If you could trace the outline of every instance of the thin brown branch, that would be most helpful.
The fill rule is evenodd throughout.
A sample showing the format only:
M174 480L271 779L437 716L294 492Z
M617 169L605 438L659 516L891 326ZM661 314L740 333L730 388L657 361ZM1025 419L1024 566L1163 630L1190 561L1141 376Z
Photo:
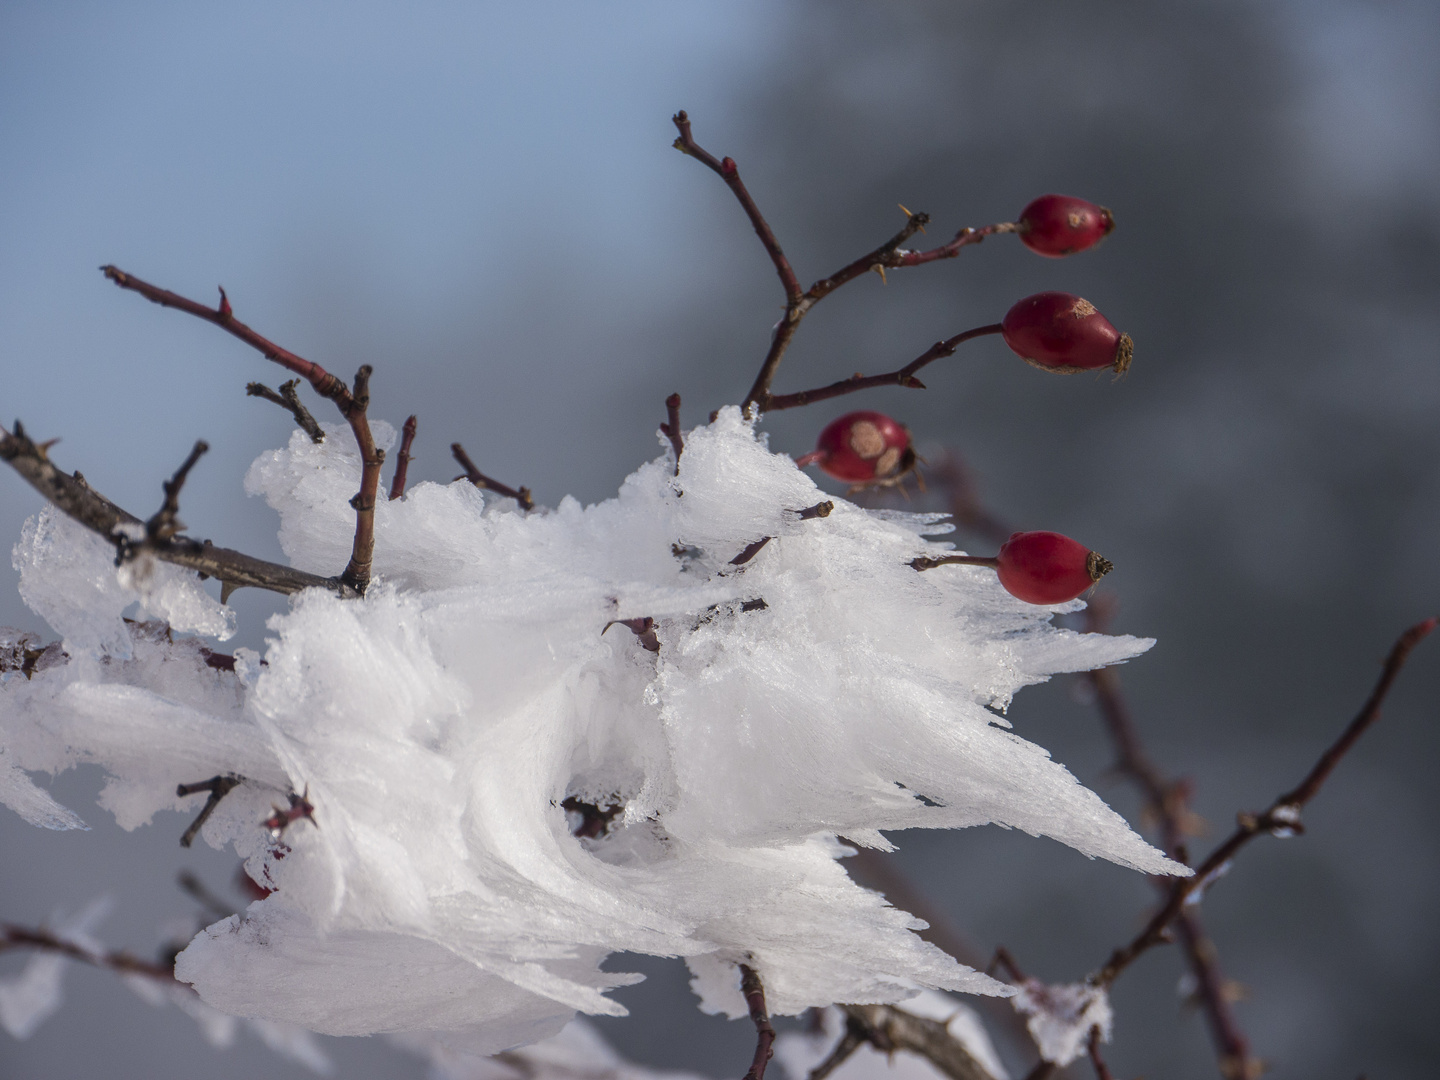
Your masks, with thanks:
M122 974L136 974L168 981L174 981L173 968L143 960L125 951L94 952L42 928L29 928L0 922L0 952L12 949L33 949L60 954L75 960Z
M764 1080L767 1065L772 1055L776 1032L769 1019L766 1007L763 984L758 974L747 965L740 965L742 993L746 1000L750 1018L757 1031L757 1045L751 1065L743 1080Z
M53 465L43 449L27 436L18 421L12 434L0 426L0 457L53 505L112 544L118 541L117 527L142 524L139 519L120 508L90 487L80 474L66 474ZM306 588L322 588L346 598L357 594L338 578L325 578L182 536L146 542L146 551L158 559L191 569L222 582L222 599L235 588L250 586L290 595Z
M948 555L937 557L921 557L911 560L910 564L916 571L923 571L946 565L955 564L981 566L995 568L999 565L998 557L990 557L959 555Z
M493 491L504 497L514 498L523 510L528 511L533 510L534 505L530 490L522 486L517 490L492 479L479 471L460 443L452 443L452 455L465 471L463 475L456 479L467 479L478 488Z
M180 841L181 847L190 848L194 839L220 802L228 793L243 782L244 778L235 774L227 774L214 776L209 780L187 784L177 785L177 797L184 797L202 792L208 792L207 799L199 814L183 834Z
M695 143L691 130L691 123L686 112L682 109L672 119L679 133L673 145L684 153L695 158L721 177L740 203L773 264L783 286L788 304L797 303L802 294L798 278L765 219L741 179L735 162L730 157L718 159Z
M949 1031L944 1022L911 1014L898 1007L887 1005L843 1005L842 1009L860 1028L877 1049L887 1053L898 1049L921 1055L951 1080L993 1080L992 1076Z
M1436 628L1437 620L1432 617L1407 629L1397 640L1388 657L1381 676L1362 709L1296 788L1280 796L1262 814L1238 814L1238 829L1198 867L1193 877L1175 882L1168 901L1131 942L1115 950L1105 965L1089 978L1092 985L1107 986L1141 954L1164 940L1169 927L1181 913L1190 897L1216 880L1227 868L1237 852L1257 836L1267 833L1284 836L1304 831L1299 812L1319 792L1325 780L1362 734L1379 719L1383 702L1414 646Z
M1099 1026L1093 1026L1088 1037L1088 1052L1098 1080L1114 1080L1113 1075L1104 1060L1100 1052L1101 1033Z
M197 440L190 453L171 479L163 484L164 500L161 507L146 523L146 533L149 541L169 539L185 526L178 519L180 493L191 469L209 448L208 444L202 440Z
M279 393L258 382L248 383L246 387L247 395L263 398L276 404L292 414L298 426L317 444L323 443L325 435L319 424L298 397L298 378L281 384Z
M411 414L402 427L402 435L389 497L390 502L399 499L404 495L408 472L408 466L412 458L410 452L417 430L417 417Z
M868 1041L857 1024L847 1016L845 1030L840 1040L822 1062L811 1070L807 1080L823 1080L848 1059L862 1046Z
M960 344L978 337L1000 333L1004 327L998 323L972 329L937 343L910 363L895 371L868 377L857 375L826 386L790 394L766 396L764 400L764 412L797 407L867 389L893 385L915 389L926 389L925 385L914 377L915 373L934 361L952 355Z
M661 424L660 429L671 443L675 457L674 474L678 476L680 467L680 459L684 446L680 425L680 416L679 411L681 403L680 395L676 392L668 396L665 403L667 410L667 421Z
M849 264L835 273L814 283L804 296L813 304L843 285L867 273L898 265L896 253L902 244L929 223L930 217L925 213L910 214L907 210L907 220L905 226L894 236L879 247Z
M220 307L212 309L175 293L150 284L111 265L101 267L106 277L121 287L136 292L157 304L183 311L216 325L259 351L266 357L307 380L320 395L333 401L351 427L362 456L362 490L352 502L357 512L356 530L350 561L340 578L344 585L363 595L369 581L373 550L373 510L383 452L376 449L367 417L369 365L364 366L356 377L354 393L338 378L319 365L280 347L235 318L228 298L222 287Z
M896 252L886 264L887 268L910 267L956 257L965 247L980 243L988 236L1016 232L1017 224L1008 222L995 224L977 229L968 227L961 229L950 242L937 248L926 251Z
M827 517L834 511L834 502L830 500L825 500L795 512L800 520L810 520Z

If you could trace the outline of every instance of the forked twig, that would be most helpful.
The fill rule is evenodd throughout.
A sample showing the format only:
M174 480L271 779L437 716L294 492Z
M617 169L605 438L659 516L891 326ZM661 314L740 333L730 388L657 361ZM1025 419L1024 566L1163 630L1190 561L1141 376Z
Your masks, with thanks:
M493 491L505 497L514 498L523 510L528 511L533 510L534 505L530 490L523 486L518 489L511 488L483 474L474 464L460 443L452 443L452 455L465 471L459 479L468 479L475 487Z

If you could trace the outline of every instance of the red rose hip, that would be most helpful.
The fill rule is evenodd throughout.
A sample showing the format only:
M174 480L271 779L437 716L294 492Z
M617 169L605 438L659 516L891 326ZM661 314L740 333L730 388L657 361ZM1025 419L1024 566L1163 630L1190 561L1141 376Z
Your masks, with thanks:
M857 484L896 479L914 467L915 458L907 429L888 415L872 411L856 411L841 416L825 427L819 437L816 450L801 457L796 463L801 467L814 463L835 479Z
M1067 293L1047 292L1028 297L1014 304L1001 323L1004 339L1009 347L1030 365L1052 372L1067 373L1110 368L1120 374L1129 369L1133 356L1133 342L1129 335L1121 333L1088 301Z
M1061 534L1045 531L1015 533L1002 545L997 558L996 567L1001 585L1014 596L1029 603L1044 605L1063 603L1078 597L1113 568L1110 562L1081 544Z
M1078 198L1048 193L1036 199L1024 208L1016 224L1021 241L1032 250L1044 256L1058 258L1083 251L1095 245L1112 231L1115 223L1111 213L1108 209Z

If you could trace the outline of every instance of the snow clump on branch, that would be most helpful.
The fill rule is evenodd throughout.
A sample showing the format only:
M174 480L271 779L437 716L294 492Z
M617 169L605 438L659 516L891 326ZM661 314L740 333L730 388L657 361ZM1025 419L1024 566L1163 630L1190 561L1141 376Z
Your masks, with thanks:
M0 684L0 798L40 824L69 824L60 807L40 806L27 774L96 761L111 775L100 802L128 829L161 810L198 810L175 785L229 773L245 778L220 803L200 834L213 845L233 844L268 897L202 931L179 957L175 973L222 1011L342 1034L427 1031L471 1052L490 1053L553 1035L576 1013L623 1014L605 991L639 978L599 970L611 952L686 957L703 1010L745 1016L737 964L759 972L773 1014L842 1002L900 1002L924 987L1002 995L1012 989L959 964L912 932L924 924L850 881L840 862L848 843L888 849L885 831L1000 823L1148 873L1182 873L1042 749L1014 735L1000 713L1022 686L1128 659L1152 642L1059 630L1050 617L1080 604L1038 607L1014 599L981 567L916 573L909 561L941 552L939 516L869 512L837 498L828 516L799 515L826 496L732 407L686 436L677 474L666 456L640 467L608 502L528 513L467 483L421 485L375 509L375 581L360 601L309 590L273 620L266 656L239 649L234 673L209 666L199 644L151 623L120 634L118 597L138 598L103 541L51 510L15 549L25 597L64 636L68 661ZM295 567L329 575L349 556L359 455L340 427L318 446L301 433L254 463L245 483L281 514L280 542ZM176 629L227 631L192 574L181 596L168 566L159 601ZM314 810L278 835L258 823L299 792ZM377 421L376 443L388 447L395 432Z

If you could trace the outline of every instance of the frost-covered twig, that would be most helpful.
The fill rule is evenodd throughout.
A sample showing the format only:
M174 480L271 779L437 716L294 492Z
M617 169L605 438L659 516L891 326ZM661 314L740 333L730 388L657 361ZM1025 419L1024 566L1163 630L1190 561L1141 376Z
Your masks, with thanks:
M1416 644L1436 628L1437 619L1432 617L1407 629L1392 647L1381 676L1363 708L1296 788L1280 796L1261 814L1240 813L1237 830L1199 866L1192 877L1177 880L1166 903L1131 942L1115 950L1105 965L1089 978L1093 985L1105 987L1142 953L1165 940L1166 931L1182 911L1189 897L1218 878L1241 848L1262 833L1286 836L1304 831L1299 812L1319 791L1332 771L1363 733L1379 719L1384 699Z
M291 379L280 385L279 393L258 382L249 382L246 387L247 395L259 397L277 404L291 413L300 428L317 444L322 443L325 437L322 428L298 397L298 379Z
M680 395L676 392L668 396L665 403L667 410L667 421L661 424L660 429L670 442L675 453L675 475L679 475L680 459L684 446L680 425L680 416L679 411L681 403Z
M905 366L894 371L868 377L857 375L826 386L785 395L765 396L765 412L797 407L871 388L893 385L916 389L925 389L925 385L913 376L916 372L936 360L952 355L960 344L975 338L1002 332L1002 324L996 323L968 330L936 344Z
M148 284L110 264L101 268L105 276L121 287L134 291L157 304L186 312L216 325L258 350L267 358L308 380L316 392L334 402L354 432L362 457L362 489L352 502L356 512L356 527L351 559L339 579L359 594L364 593L370 579L374 539L373 513L380 466L385 454L375 446L366 411L368 404L368 382L372 369L366 364L357 372L353 394L343 381L320 366L278 346L235 318L227 296L221 288L221 304L214 310L173 292Z
M61 511L114 544L119 526L144 524L91 488L79 473L66 474L51 463L43 448L32 442L18 421L12 434L0 426L0 457ZM183 536L147 542L147 551L160 560L182 566L221 581L223 593L246 585L290 595L307 588L321 588L344 597L356 595L356 591L338 578L325 578Z
M474 464L460 443L452 443L452 454L457 462L465 470L464 474L456 479L467 479L476 487L493 491L505 497L514 498L523 510L533 510L534 505L530 490L523 486L518 489L511 488L483 474Z
M15 949L32 949L61 954L72 959L127 975L140 975L175 982L173 968L140 959L125 951L93 951L43 928L29 928L0 922L0 952Z
M743 1080L764 1080L767 1065L772 1055L776 1033L768 1015L763 984L757 972L747 965L740 965L741 989L747 1005L750 1018L757 1031L757 1045L751 1065Z
M402 429L402 435L389 497L391 501L401 498L405 491L409 464L412 459L410 452L417 430L417 417L412 414L405 422Z

